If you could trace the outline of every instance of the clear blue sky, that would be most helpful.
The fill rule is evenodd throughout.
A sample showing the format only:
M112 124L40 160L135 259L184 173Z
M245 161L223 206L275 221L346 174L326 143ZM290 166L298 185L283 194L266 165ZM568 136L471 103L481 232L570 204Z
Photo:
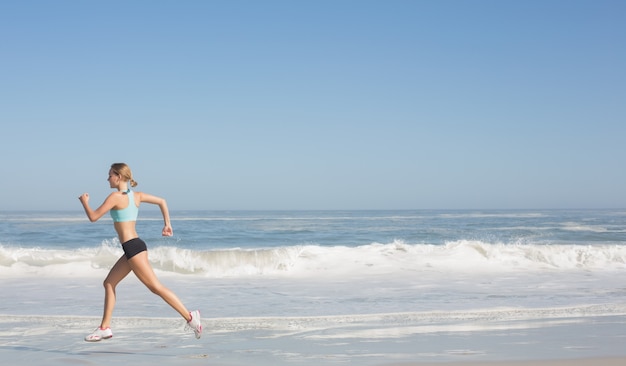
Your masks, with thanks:
M77 195L89 191L94 207L108 195L107 172L111 162L129 162L140 189L167 198L172 209L373 209L625 208L626 198L626 2L594 0L488 1L362 1L1 1L0 6L0 153L2 164L0 210L81 210Z

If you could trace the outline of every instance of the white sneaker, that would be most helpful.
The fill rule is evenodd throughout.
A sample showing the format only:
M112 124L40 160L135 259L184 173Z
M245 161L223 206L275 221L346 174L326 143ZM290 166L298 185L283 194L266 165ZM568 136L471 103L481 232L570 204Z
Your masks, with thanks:
M103 339L108 339L113 337L113 335L112 331L109 326L105 329L98 327L90 334L85 337L85 341L90 342L95 342L99 341Z
M191 320L187 322L186 327L185 325L185 330L193 330L197 339L201 338L202 330L202 325L201 323L200 312L197 310L189 313L191 317Z

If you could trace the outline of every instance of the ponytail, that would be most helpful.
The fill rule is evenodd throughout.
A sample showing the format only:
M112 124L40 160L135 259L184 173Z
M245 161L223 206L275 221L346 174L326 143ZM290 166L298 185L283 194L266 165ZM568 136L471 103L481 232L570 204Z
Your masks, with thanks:
M111 169L123 179L128 182L130 182L130 186L132 187L136 187L138 183L132 178L132 173L128 165L124 163L115 163L111 165Z

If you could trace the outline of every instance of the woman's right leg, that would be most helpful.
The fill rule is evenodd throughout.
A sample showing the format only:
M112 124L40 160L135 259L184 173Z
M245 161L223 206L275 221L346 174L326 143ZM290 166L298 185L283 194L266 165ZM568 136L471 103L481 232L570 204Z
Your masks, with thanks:
M110 271L103 283L105 290L104 310L100 328L104 329L110 326L112 315L116 300L116 292L115 292L117 284L122 280L130 273L131 269L124 254L122 255Z

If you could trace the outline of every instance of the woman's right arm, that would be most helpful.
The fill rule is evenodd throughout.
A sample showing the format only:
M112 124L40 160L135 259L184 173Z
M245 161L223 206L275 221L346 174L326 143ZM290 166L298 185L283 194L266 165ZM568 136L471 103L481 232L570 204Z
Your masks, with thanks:
M91 209L89 205L89 193L85 193L78 197L80 201L90 222L94 222L99 219L116 205L116 197L113 192L106 198L102 205L95 210Z

